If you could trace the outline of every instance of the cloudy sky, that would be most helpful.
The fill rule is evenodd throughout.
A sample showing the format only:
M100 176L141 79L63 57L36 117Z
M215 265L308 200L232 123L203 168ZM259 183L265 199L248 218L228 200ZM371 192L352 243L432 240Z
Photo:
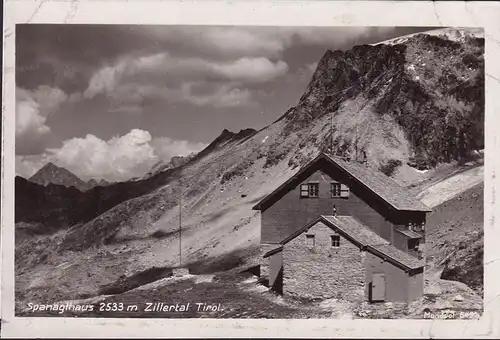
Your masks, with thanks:
M91 178L119 181L142 175L158 160L168 160L173 156L199 151L219 135L224 128L237 132L245 127L259 129L270 123L298 101L309 81L318 61L327 49L348 49L355 45L376 42L426 29L420 28L367 28L261 27L66 25L29 24L16 26L16 173L28 178L49 160L87 180Z

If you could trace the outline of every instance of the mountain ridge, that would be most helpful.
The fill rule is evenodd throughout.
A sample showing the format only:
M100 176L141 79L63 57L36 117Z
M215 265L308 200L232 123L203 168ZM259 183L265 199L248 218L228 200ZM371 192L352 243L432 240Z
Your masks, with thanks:
M348 51L327 51L321 59L304 94L297 105L285 118L290 122L286 131L290 133L299 130L305 125L328 114L336 116L345 104L352 99L363 102L359 110L368 109L380 116L386 115L395 120L406 136L413 151L405 160L422 169L434 166L438 163L465 158L467 153L484 147L484 133L481 128L484 117L484 39L468 39L466 44L418 33L404 44L371 46L367 45L357 46ZM352 140L347 147L352 154ZM435 134L434 138L421 138ZM444 60L441 65L435 60ZM325 141L332 139L325 135ZM451 54L450 60L446 59Z

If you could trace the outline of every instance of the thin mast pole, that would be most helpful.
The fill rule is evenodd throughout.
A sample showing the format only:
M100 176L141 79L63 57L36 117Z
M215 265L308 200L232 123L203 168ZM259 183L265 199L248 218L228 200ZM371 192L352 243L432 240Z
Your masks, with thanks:
M334 112L332 109L331 116L331 149L330 147L331 151L331 155L334 156L334 149L333 151L334 144L333 129L334 121L333 116Z
M180 185L179 194L180 192L179 199L179 267L181 267L182 263L182 247L181 249L182 241L181 237L182 219L182 177L180 180Z
M356 123L355 132L355 162L359 161L358 160L358 126Z

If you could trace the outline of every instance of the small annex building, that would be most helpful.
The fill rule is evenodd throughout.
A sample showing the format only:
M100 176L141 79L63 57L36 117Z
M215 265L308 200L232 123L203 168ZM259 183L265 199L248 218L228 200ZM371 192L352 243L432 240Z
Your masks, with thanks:
M352 301L394 301L409 302L421 297L423 290L423 261L398 249L350 216L321 216L282 241L276 248L263 255L269 262L269 284L276 292L298 298L316 299L339 298Z
M379 301L408 302L418 299L423 295L424 279L424 262L420 247L424 240L426 215L430 209L383 173L356 162L351 162L322 153L252 208L261 212L261 259L260 272L262 277L268 280L270 288L282 294L299 298L315 299L340 298L353 301L366 300L373 302Z

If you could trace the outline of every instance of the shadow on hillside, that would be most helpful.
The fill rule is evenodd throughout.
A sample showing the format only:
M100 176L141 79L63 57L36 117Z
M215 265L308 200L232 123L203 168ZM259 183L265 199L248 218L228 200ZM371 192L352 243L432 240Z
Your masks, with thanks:
M143 271L127 277L123 276L114 282L110 284L102 286L99 291L99 295L109 295L120 294L152 282L159 280L163 278L172 276L172 268L153 267Z
M243 271L250 267L249 273L256 275L255 266L253 268L249 263L253 255L256 254L256 249L251 249L237 250L212 259L199 261L186 265L189 269L190 274L196 275L222 273L231 275L241 272L237 269L245 268ZM173 267L153 267L129 276L122 276L117 280L100 288L98 295L112 295L121 294L136 288L173 275ZM230 271L232 273L224 273ZM250 265L245 267L246 264Z
M206 274L211 274L229 271L241 269L254 266L252 260L255 259L258 254L259 248L250 248L232 251L214 258L209 258L211 259L197 261L190 264L189 263L190 273L195 275Z

